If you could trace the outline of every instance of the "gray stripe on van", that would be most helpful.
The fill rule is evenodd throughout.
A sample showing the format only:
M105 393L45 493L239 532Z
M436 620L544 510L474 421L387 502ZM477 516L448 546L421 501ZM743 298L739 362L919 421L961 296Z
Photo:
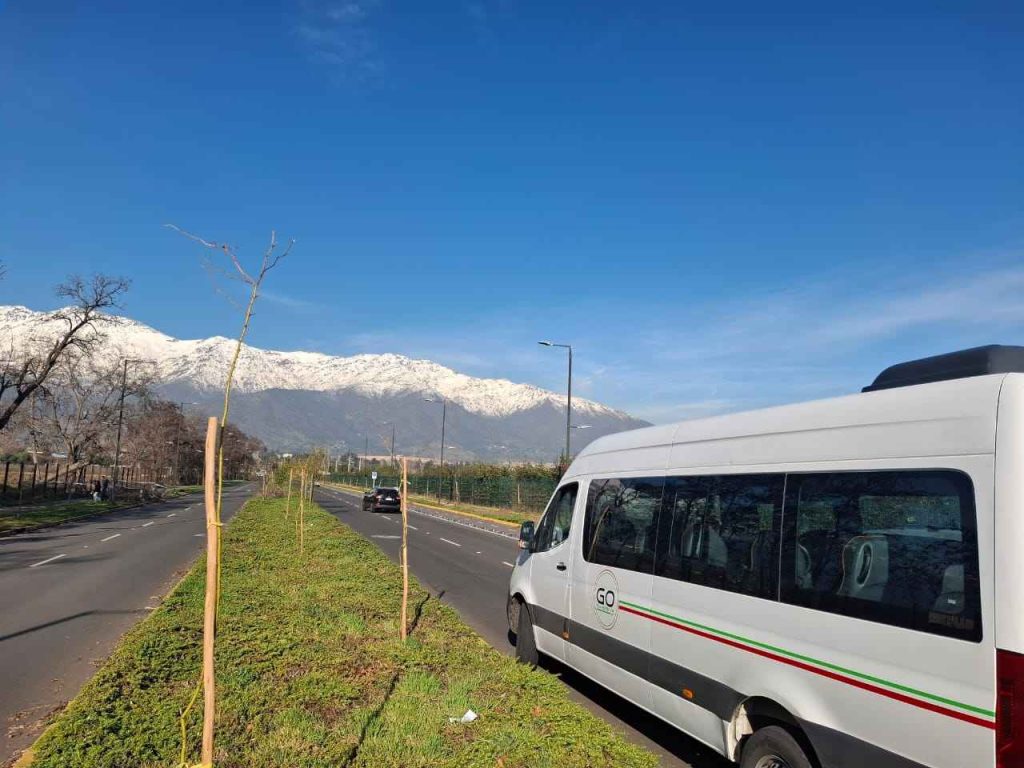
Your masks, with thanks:
M731 720L736 709L748 696L726 684L648 652L535 604L528 604L535 625L561 637L568 630L570 643L681 698L683 689L690 689L694 695L689 701L726 722ZM847 734L809 721L798 719L823 768L862 768L869 765L873 768L928 768L921 764Z
M817 756L824 768L863 768L867 766L874 768L927 768L924 765L842 732L805 720L797 719L814 748Z

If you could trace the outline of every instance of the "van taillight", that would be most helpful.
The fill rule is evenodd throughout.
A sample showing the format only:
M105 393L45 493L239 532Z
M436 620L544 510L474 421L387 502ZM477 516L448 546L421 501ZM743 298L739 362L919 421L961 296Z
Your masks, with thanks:
M996 754L996 768L1024 768L1024 655L997 649Z

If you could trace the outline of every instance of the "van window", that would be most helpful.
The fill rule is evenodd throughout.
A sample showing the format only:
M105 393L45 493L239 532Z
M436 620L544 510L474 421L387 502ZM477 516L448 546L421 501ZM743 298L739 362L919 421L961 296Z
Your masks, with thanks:
M731 475L669 478L665 490L665 503L659 534L655 575L749 595L777 599L778 550L784 482L784 474L772 475Z
M570 483L561 487L552 499L538 526L534 540L533 552L542 552L553 548L565 541L568 537L578 491L578 483Z
M664 478L597 479L590 482L583 539L584 557L588 562L650 573L653 567L657 524Z
M968 476L956 471L927 470L796 474L788 475L785 514L785 547L783 552L782 597L786 602L858 618L962 639L981 640L981 626L976 526L973 487Z

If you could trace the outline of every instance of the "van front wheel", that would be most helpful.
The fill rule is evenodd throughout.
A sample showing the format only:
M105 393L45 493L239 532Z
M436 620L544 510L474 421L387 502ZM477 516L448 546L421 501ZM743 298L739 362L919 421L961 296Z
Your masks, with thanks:
M743 747L740 768L812 768L812 764L798 743L789 732L778 726L767 726L756 731Z
M516 642L516 659L521 663L527 664L531 667L536 667L539 662L539 654L536 647L534 629L527 605L522 602L519 607L518 616Z

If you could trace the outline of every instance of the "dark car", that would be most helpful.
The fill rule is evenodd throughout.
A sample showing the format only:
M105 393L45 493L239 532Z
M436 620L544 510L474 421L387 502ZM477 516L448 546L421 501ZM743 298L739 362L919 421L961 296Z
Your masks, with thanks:
M401 510L401 498L399 489L391 487L382 487L365 491L363 496L362 507L363 511L378 512L384 512L386 511L397 512Z

